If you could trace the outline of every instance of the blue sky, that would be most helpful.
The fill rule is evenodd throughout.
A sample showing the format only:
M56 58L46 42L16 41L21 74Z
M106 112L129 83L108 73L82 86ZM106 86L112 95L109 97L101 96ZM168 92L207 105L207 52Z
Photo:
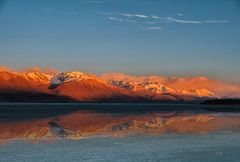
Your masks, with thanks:
M73 70L77 70L94 73L117 72L140 75L194 76L205 76L224 80L232 82L240 82L240 67L239 63L240 57L240 1L236 0L203 0L199 1L189 0L80 0L43 0L39 1L35 0L0 0L0 65L4 65L13 68L23 68L32 66L51 67L64 71Z

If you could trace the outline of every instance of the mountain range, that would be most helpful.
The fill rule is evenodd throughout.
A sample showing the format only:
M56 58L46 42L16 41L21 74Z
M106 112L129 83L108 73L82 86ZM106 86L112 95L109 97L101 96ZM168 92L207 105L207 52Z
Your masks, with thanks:
M121 74L106 74L97 76L92 74L88 74L76 71L70 72L50 73L39 71L32 71L18 72L4 69L6 70L0 70L0 101L3 102L95 102L127 102L125 103L138 102L144 103L153 102L199 102L207 99L223 97L216 91L212 91L207 84L206 88L199 86L200 87L192 86L186 87L182 86L183 88L176 86L183 83L177 83L172 80L171 82L159 77L142 77L144 76L137 77ZM198 78L197 81L201 80L205 83L207 78ZM189 84L186 79L181 81ZM193 79L197 78L190 78Z

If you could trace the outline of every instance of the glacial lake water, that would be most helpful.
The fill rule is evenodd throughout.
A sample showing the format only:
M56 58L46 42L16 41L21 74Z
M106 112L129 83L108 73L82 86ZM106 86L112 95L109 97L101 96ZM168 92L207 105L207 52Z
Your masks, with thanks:
M234 112L217 112L207 111L200 106L196 105L132 104L0 104L0 161L22 161L26 162L59 161L87 161L91 162L112 161L117 161L143 162L147 161L180 162L236 162L240 161L240 113Z

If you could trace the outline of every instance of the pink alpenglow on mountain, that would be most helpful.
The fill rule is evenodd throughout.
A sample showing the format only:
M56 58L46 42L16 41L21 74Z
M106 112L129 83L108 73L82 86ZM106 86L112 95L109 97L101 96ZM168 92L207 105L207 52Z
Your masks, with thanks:
M181 78L174 78L159 76L133 76L122 74L111 73L98 76L75 71L75 72L50 73L39 70L38 71L30 70L22 72L9 70L8 68L1 68L0 73L0 92L1 94L0 101L10 101L15 97L9 97L15 95L21 101L38 102L48 101L57 102L61 101L68 102L167 102L186 102L199 101L210 98L233 97L240 97L240 85L225 83L217 80L213 80L203 77Z

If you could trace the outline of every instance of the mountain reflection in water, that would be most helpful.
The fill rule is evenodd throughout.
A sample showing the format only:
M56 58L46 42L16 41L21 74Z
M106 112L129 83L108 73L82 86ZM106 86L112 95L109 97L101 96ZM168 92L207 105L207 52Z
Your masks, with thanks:
M116 106L112 105L112 110L116 109L116 111L107 111L107 109L103 109L101 110L98 105L87 105L91 107L95 107L95 109L90 109L78 108L74 109L71 105L58 106L63 109L57 109L52 105L34 105L28 106L24 105L12 106L10 105L0 106L1 110L0 116L1 114L0 129L1 129L0 138L1 144L11 140L26 140L37 141L43 139L53 140L65 138L77 140L88 137L99 136L117 137L129 135L140 134L154 135L165 134L184 134L188 133L193 134L203 134L216 131L226 130L237 131L240 127L240 114L236 113L217 113L207 112L202 110L197 107L193 109L194 106L188 107L183 105L174 106L177 107L185 107L185 110L177 111L173 109L169 111L164 110L164 105L155 105L156 109L151 109L147 110L139 105L139 111L121 111L117 111ZM33 107L43 107L38 109Z

